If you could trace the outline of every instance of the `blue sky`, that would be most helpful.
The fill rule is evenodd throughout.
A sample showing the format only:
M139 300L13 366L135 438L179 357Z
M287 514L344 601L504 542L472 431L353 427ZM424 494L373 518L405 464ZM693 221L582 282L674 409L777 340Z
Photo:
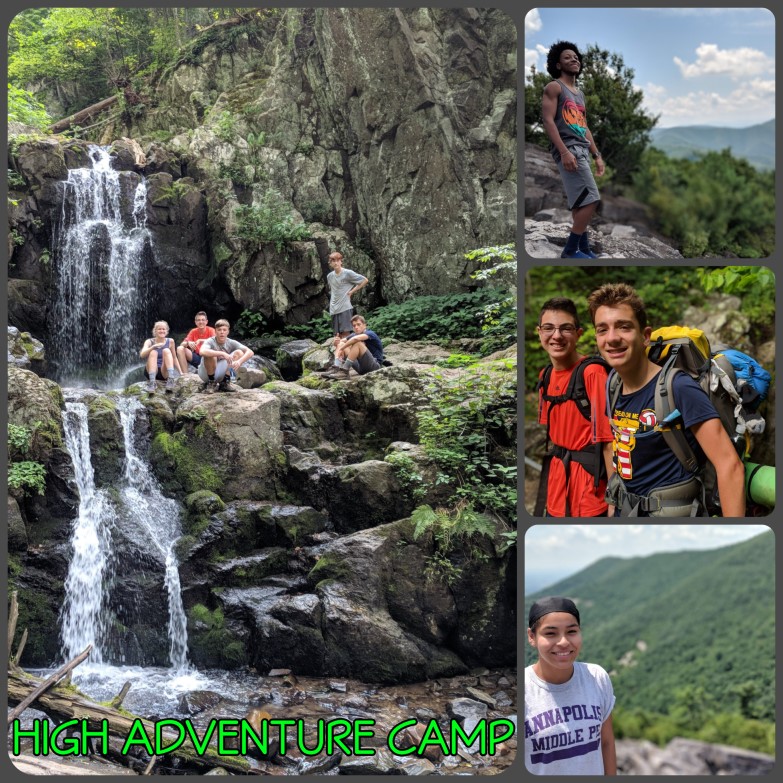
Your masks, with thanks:
M534 525L525 533L525 593L534 592L582 569L600 559L609 556L627 557L645 556L664 551L702 550L715 549L754 537L769 530L768 526L743 524L687 525L607 525L585 524L564 525L559 523Z
M645 93L644 107L651 113L661 115L657 127L700 125L743 127L768 121L774 117L774 56L775 18L767 9L654 8L618 9L580 7L576 8L535 8L525 17L525 73L533 63L539 71L545 71L546 50L557 40L571 40L582 50L592 43L622 55L626 65L635 71L634 85Z

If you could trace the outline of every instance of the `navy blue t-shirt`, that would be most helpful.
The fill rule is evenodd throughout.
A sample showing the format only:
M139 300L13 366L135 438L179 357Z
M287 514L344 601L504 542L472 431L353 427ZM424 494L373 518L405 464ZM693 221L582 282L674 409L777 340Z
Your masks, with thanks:
M666 444L662 433L653 431L656 424L654 393L659 374L641 389L633 393L620 395L612 413L612 420L614 435L614 464L628 491L640 495L647 495L654 489L684 481L692 475L680 462ZM704 454L689 427L719 416L708 397L695 380L683 372L678 372L673 381L674 401L681 414L687 440L700 462L704 460Z
M378 362L379 364L383 362L384 358L383 346L380 338L373 330L366 329L364 333L368 338L366 341L366 347ZM356 335L353 331L347 339Z

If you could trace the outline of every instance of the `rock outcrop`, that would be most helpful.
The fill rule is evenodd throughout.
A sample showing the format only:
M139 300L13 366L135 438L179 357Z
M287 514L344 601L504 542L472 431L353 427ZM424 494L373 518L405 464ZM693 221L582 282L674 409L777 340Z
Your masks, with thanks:
M616 224L609 227L600 224L596 230L591 231L591 242L596 253L606 254L610 258L618 259L623 258L635 259L650 258L683 258L679 251L657 238L640 235L635 228ZM560 258L563 249L570 233L570 213L568 213L567 222L555 223L550 220L525 219L525 251L534 258ZM609 233L603 233L606 227ZM543 217L547 214L537 213Z
M116 573L107 605L113 617L108 650L121 650L126 664L166 664L164 550L149 543L150 529L123 517L122 478L124 469L122 395L137 396L147 411L134 425L134 449L147 455L165 492L181 501L182 536L176 545L184 607L188 615L189 659L200 667L293 668L298 674L349 676L389 683L455 675L477 666L506 665L515 659L515 558L496 533L453 548L447 555L450 579L439 577L432 563L444 561L433 534L416 535L411 515L418 504L451 504L453 488L436 483L438 468L418 443L417 407L427 403L427 387L439 378L456 379L467 369L434 369L428 362L442 357L445 349L424 343L397 345L394 366L345 381L328 381L307 368L322 346L299 346L309 352L294 351L305 374L296 382L276 380L230 394L199 394L200 382L193 374L180 378L173 394L147 394L138 383L121 392L78 391L87 411L95 484L117 511L112 533ZM21 494L9 498L10 543L25 622L29 622L28 665L46 665L58 656L55 628L68 564L67 535L78 508L70 456L62 447L62 397L58 385L13 365L9 370L9 415L18 426L48 420L55 443L42 440L31 454L53 472L41 501ZM69 470L69 505L63 510L64 488L54 484L57 453ZM489 360L481 368L517 377L511 350L506 361ZM414 492L421 475L433 485L429 491ZM272 363L253 372L280 376Z
M769 775L775 764L774 756L740 748L678 737L672 740L665 748L661 748L646 740L618 740L616 744L618 773L624 775Z
M538 145L525 143L525 250L533 258L559 258L568 236L572 218L567 206L559 171L550 154ZM672 243L655 231L649 210L645 205L628 198L602 193L601 203L591 225L591 240L596 253L602 253L611 258L682 258Z

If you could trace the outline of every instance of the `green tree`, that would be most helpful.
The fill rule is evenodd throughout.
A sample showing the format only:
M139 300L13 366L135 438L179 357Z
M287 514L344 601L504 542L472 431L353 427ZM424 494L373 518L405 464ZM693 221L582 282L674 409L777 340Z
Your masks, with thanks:
M632 195L650 206L659 229L679 243L683 255L687 257L718 256L726 255L744 258L768 257L774 250L775 228L775 204L774 171L759 172L743 159L734 158L728 150L707 153L697 161L670 158L659 150L652 148L644 152L641 167L634 177Z
M583 67L579 79L579 87L584 91L588 124L595 140L613 174L613 181L623 184L629 183L634 172L639 168L642 154L649 143L649 133L659 119L647 114L642 107L644 93L633 85L634 71L625 65L622 56L592 44L583 53ZM548 148L549 141L541 122L541 106L543 90L552 77L531 67L525 90L525 139Z

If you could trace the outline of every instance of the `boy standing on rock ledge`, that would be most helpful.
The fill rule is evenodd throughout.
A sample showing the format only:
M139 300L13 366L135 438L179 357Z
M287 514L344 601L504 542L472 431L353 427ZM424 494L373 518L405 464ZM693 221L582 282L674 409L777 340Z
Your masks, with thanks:
M603 159L587 126L584 94L575 84L581 69L581 56L575 44L560 40L550 48L547 58L547 70L554 80L545 87L542 102L543 124L551 143L550 150L559 169L574 222L561 258L598 258L591 250L588 239L588 225L601 199L590 168L588 153L595 159L597 176L603 176L605 169Z

